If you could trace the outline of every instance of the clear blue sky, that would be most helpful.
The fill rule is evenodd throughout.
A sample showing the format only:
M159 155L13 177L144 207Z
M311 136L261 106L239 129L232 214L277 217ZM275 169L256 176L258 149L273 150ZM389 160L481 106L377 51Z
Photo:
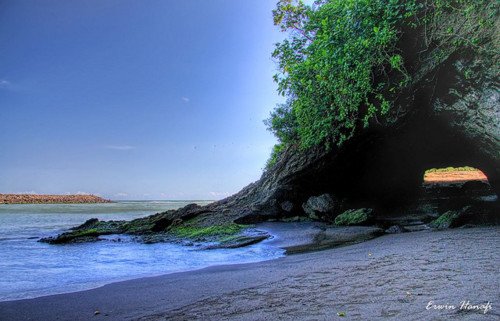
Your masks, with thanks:
M272 12L275 0L155 0L149 1L109 0L31 0L0 0L0 193L66 193L89 192L115 199L218 199L233 193L259 177L275 140L262 122L280 99L272 79L276 67L271 58L274 43L284 37L272 23Z

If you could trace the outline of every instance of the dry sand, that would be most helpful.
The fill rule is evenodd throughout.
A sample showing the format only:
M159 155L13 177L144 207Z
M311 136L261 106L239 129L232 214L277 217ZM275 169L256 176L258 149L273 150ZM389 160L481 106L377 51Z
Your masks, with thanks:
M25 300L0 303L0 320L7 320L176 320L467 320L500 320L500 227L460 229L433 232L427 231L383 236L363 243L317 252L293 255L271 261L249 264L213 267L201 270L122 282L87 291ZM490 302L492 310L460 310L460 303L465 300L474 305ZM425 309L430 301L449 307L443 310Z

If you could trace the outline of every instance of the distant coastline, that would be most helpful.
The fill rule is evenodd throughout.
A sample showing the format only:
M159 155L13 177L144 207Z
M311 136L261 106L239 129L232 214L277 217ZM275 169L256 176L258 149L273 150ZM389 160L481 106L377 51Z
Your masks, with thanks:
M93 195L54 195L32 194L0 194L0 204L52 204L93 203L111 203L112 201Z

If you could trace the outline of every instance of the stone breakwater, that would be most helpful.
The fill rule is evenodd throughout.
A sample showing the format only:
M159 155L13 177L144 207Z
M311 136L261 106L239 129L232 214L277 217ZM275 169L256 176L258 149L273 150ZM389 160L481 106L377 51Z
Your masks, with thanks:
M111 203L111 201L94 195L49 195L27 194L0 194L0 204L58 204L63 203L67 204L72 203Z

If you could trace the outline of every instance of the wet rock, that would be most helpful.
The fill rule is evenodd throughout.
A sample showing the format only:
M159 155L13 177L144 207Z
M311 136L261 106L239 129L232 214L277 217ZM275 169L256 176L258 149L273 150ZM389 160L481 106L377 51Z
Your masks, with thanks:
M404 229L409 232L415 232L429 230L431 227L427 224L414 224L412 225L407 225L403 226Z
M367 226L339 227L322 222L309 222L287 223L278 222L274 223L265 222L256 226L278 237L268 240L267 244L285 249L288 254L327 249L328 248L361 242L371 239L384 234L383 229Z
M92 219L79 226L67 232L58 235L54 237L43 238L38 241L51 244L77 243L88 242L93 242L99 240L98 237L102 235L121 234L125 232L125 228L126 222L122 221L99 221L96 219Z
M399 225L392 225L394 226L390 226L387 230L386 228L385 233L390 234L398 234L402 233L407 232L407 229Z
M435 220L430 223L430 226L437 229L443 229L450 228L453 223L462 215L462 211L447 211L447 212L443 214Z
M285 211L286 212L290 212L292 211L294 206L292 202L288 201L285 201L280 204L281 209Z
M173 227L181 225L183 222L183 220L178 218L179 219L174 219L171 224L170 226Z
M453 210L447 211L429 224L432 227L438 229L455 228L468 225L491 225L500 224L499 205L497 202L477 202L458 210Z
M99 221L97 218L92 218L86 221L82 224L76 227L72 228L72 230L79 230L92 228L98 225Z
M334 200L330 194L322 194L322 195L310 197L302 206L304 211L310 218L315 219L319 219L327 221L331 221L336 205Z
M136 239L138 242L146 244L150 244L166 242L172 242L177 241L172 238L172 236L165 233L154 233L152 234L147 234L138 236Z
M252 235L239 235L232 238L228 238L227 240L223 240L222 242L201 247L204 249L218 249L227 248L225 249L234 248L238 248L258 243L270 237L270 235L264 232Z
M335 218L335 225L342 226L361 225L365 225L369 223L373 217L373 210L369 208L361 208L359 209L354 209L348 210L344 212Z
M276 220L276 221L285 222L305 222L310 221L312 220L308 217L302 216L293 216L291 217L287 217L280 220ZM271 222L270 220L269 222Z
M60 235L56 237L52 237L44 238L40 239L39 242L53 244L68 244L87 243L101 241L101 239L96 235L73 236L72 235Z
M162 218L154 222L154 223L151 229L152 232L159 232L164 231L170 226L172 221L166 218Z

